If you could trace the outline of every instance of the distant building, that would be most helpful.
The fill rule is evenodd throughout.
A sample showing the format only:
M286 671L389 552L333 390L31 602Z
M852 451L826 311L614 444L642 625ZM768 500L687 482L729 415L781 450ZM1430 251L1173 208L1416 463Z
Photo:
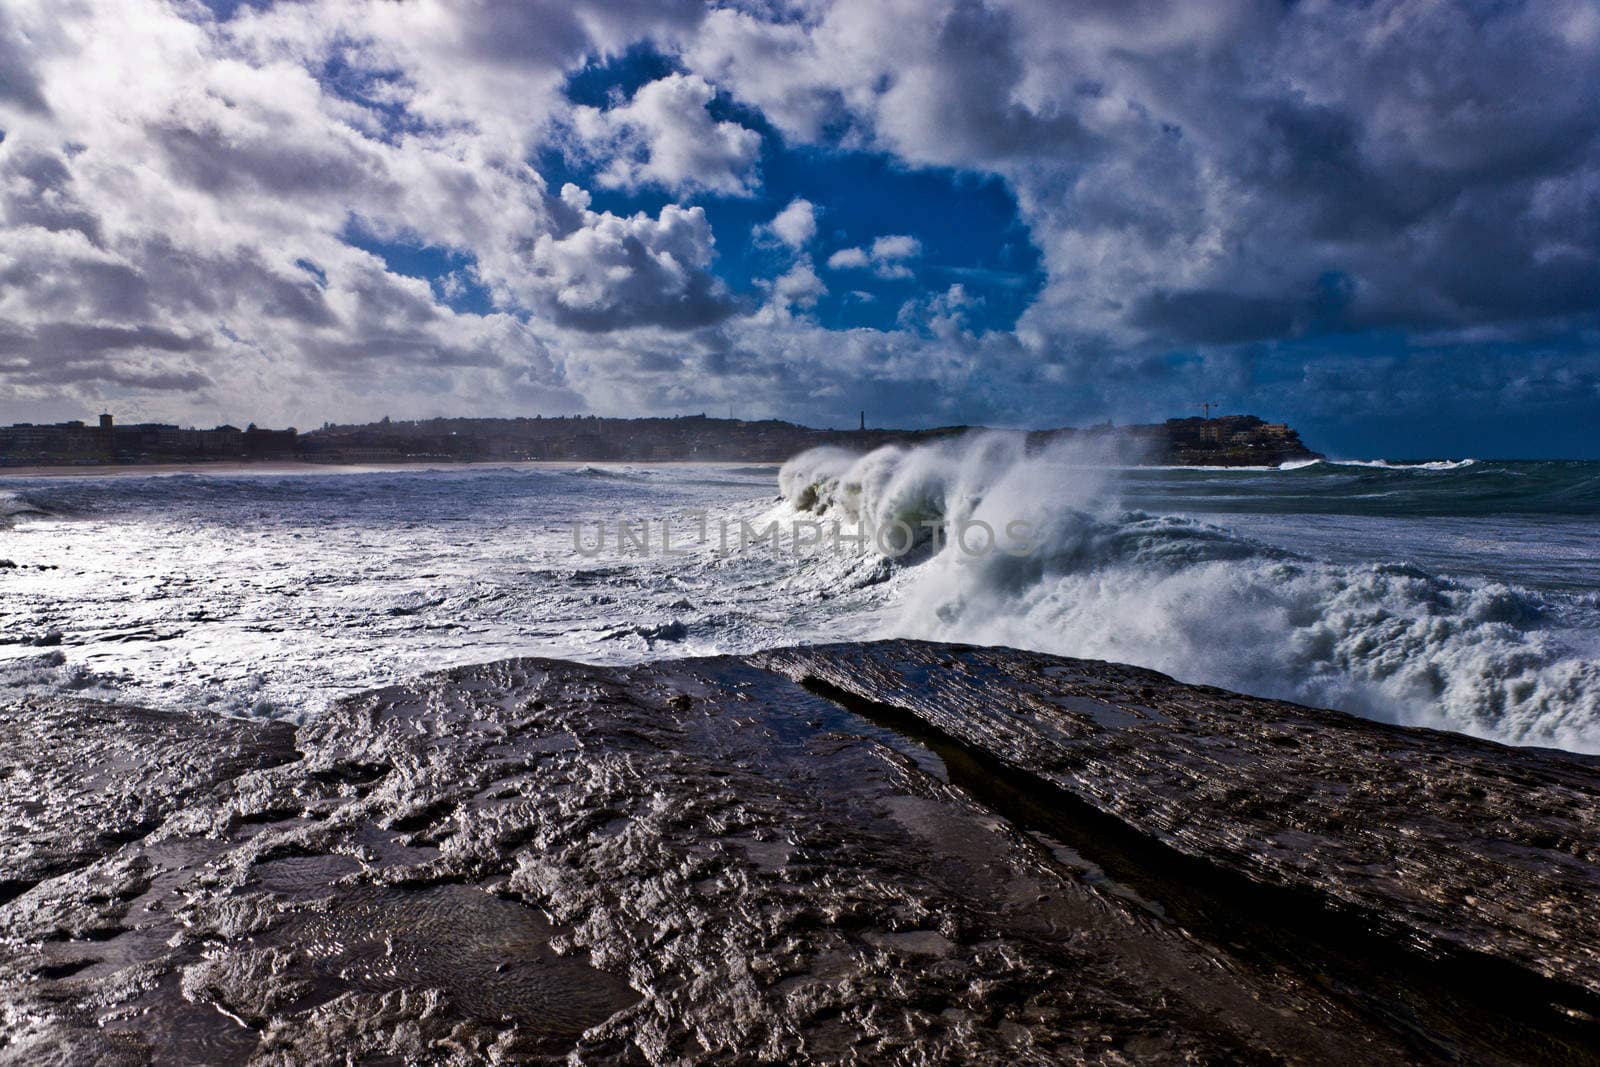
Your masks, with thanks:
M282 430L271 430L261 429L251 423L242 434L243 451L246 456L252 458L289 458L295 456L298 440L298 432L293 428Z
M206 430L156 423L118 425L112 413L102 413L93 427L78 420L50 425L20 424L0 428L0 465L95 463L108 461L145 462L293 456L300 445L296 430L259 430L253 427L249 434L229 424Z
M100 458L100 435L98 430L87 426L80 420L50 425L18 424L0 430L0 458L11 464L38 462L50 463L90 461Z
M199 432L201 451L208 456L227 457L243 456L244 450L243 431L236 427L224 424L213 429Z

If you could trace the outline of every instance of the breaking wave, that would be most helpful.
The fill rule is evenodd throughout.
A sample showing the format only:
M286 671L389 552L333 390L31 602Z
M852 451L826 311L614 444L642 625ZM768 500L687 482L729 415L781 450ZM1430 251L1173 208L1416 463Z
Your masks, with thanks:
M883 449L864 456L821 449L793 458L779 473L784 499L797 512L870 524L984 521L997 530L1020 518L1033 529L1034 550L1024 555L960 552L952 542L898 574L893 631L898 635L1005 645L1148 666L1190 681L1346 710L1387 721L1444 728L1515 743L1600 752L1600 669L1595 656L1597 597L1565 599L1502 582L1449 578L1399 560L1358 565L1312 558L1260 542L1205 521L1125 506L1122 478L1069 449L1028 455L1017 440L998 435L963 444ZM1468 463L1432 467L1446 478L1467 475ZM1304 469L1273 477L1305 477Z
M8 528L20 520L46 517L50 514L49 510L36 503L24 494L7 491L0 491L0 528Z

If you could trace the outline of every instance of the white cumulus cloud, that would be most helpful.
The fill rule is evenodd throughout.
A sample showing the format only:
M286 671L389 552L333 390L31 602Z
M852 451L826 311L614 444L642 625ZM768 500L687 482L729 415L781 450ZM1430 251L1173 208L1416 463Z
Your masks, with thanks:
M834 252L826 263L834 270L871 268L878 277L890 280L901 280L913 277L913 272L905 262L920 256L922 248L920 241L908 235L889 235L876 238L868 250L858 247L848 247Z
M819 277L808 259L804 259L773 282L774 297L787 304L807 308L815 306L819 299L827 294L826 286Z
M524 304L543 308L560 324L587 330L611 330L644 324L667 325L683 328L706 325L727 316L731 306L723 285L706 272L714 251L714 239L703 208L666 205L655 219L641 212L629 217L589 210L590 195L569 183L561 190L561 203L571 211L571 227L563 233L540 235L533 248L526 274L511 286Z
M811 201L803 198L795 198L767 224L773 235L790 248L797 250L808 244L817 232L817 209Z
M602 186L630 189L653 185L675 192L703 191L738 196L750 195L760 182L755 170L760 151L760 134L735 122L715 120L706 109L716 95L712 86L699 76L674 74L642 86L630 101L605 110L587 106L574 109L572 123L585 154L603 162L596 178Z

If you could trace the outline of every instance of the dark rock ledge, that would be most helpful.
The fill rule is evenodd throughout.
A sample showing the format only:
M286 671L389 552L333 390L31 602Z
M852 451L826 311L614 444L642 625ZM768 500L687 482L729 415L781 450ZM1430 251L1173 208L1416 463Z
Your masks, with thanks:
M1002 650L887 641L615 668L526 659L452 671L349 699L314 724L294 728L57 700L0 708L0 1063L470 1063L493 1062L1225 1063L1600 1062L1600 760L1491 744L1181 684L1144 670Z

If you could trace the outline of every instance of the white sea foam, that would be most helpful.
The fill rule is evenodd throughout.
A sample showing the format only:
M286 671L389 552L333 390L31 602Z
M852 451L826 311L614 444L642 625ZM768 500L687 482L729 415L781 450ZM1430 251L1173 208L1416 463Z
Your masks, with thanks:
M751 519L770 504L773 469L703 465L666 468L505 468L34 479L16 492L49 511L48 519L0 531L0 576L0 700L65 691L146 705L202 707L225 713L298 719L317 714L331 699L423 671L517 655L547 655L610 663L751 649L805 641L822 632L841 639L871 636L890 569L877 557L793 559L756 551L719 559L715 544L692 544L695 517ZM601 522L651 523L658 552L641 556L619 552L614 536L600 559L574 552L572 526L583 523L588 540ZM659 553L662 522L670 518L679 555Z
M1030 456L1014 434L870 455L815 451L781 469L782 503L772 505L772 468L699 467L569 470L471 468L326 474L39 479L6 488L17 508L47 513L0 536L0 631L0 696L57 691L251 714L304 717L336 696L429 669L511 655L550 655L615 662L897 634L1001 643L1144 664L1192 680L1518 741L1600 751L1596 638L1600 633L1600 596L1586 562L1600 550L1591 465L1523 465L1513 486L1489 463L1468 474L1367 471L1344 497L1349 472L1118 471L1117 456L1060 448ZM718 539L670 554L577 556L572 524L671 521L677 547L700 516L764 526L774 518L906 525L1031 522L1038 551L1021 557L941 551L928 542L902 559L764 543L725 555ZM1238 512L1235 520L1169 514L1179 509ZM1293 511L1335 505L1326 516Z
M1390 721L1447 728L1513 742L1600 752L1600 676L1589 634L1563 627L1554 605L1539 593L1498 582L1451 580L1402 563L1338 564L1304 558L1206 522L1122 509L1112 475L1085 469L1072 454L1029 455L1002 439L972 444L881 450L860 458L836 452L798 456L782 471L783 494L796 507L872 520L981 519L996 527L1021 517L1038 532L1039 550L1021 559L1000 552L983 557L947 550L900 575L894 632L905 635L1007 645L1150 666L1188 680L1343 709Z
M1448 471L1461 469L1475 465L1479 462L1474 457L1455 460L1443 460L1419 462L1392 462L1384 460L1367 460L1349 459L1329 461L1310 461L1313 462L1326 462L1336 466L1347 466L1389 470L1432 471Z

